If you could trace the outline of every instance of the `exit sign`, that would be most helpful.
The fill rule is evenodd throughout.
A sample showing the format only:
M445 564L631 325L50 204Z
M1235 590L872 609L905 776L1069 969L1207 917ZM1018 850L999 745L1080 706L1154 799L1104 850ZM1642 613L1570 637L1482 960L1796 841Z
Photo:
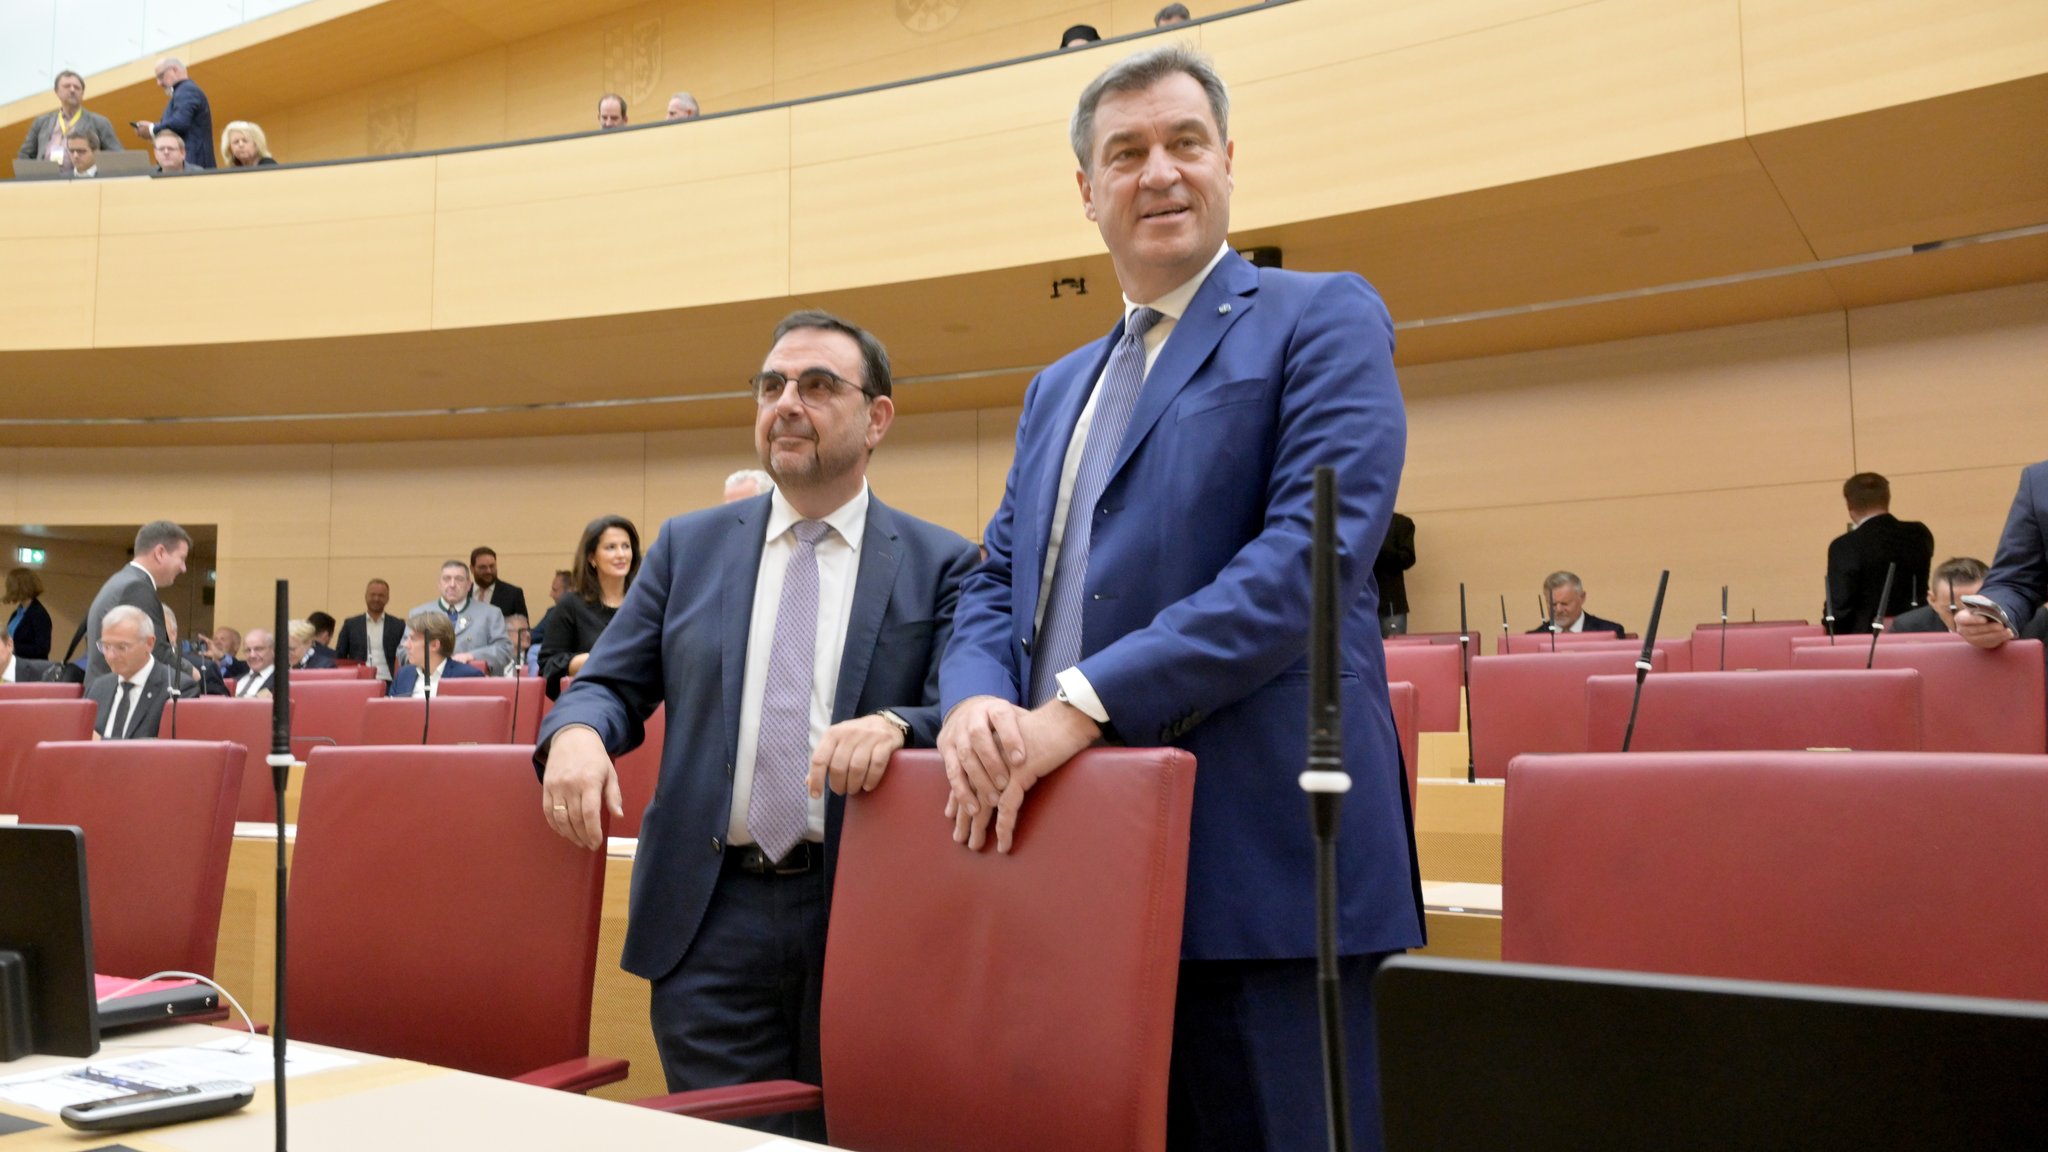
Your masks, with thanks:
M39 548L17 547L14 554L17 563L29 565L41 565L45 562L46 556L45 550Z

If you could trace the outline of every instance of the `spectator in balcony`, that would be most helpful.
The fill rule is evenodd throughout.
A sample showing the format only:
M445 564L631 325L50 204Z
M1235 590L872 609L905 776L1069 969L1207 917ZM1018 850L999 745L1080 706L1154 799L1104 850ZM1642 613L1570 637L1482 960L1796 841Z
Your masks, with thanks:
M569 588L549 614L540 667L550 700L559 696L563 677L578 675L595 644L613 618L640 567L642 556L637 528L624 516L606 515L588 523L578 544Z
M67 157L65 168L72 178L94 178L97 174L97 151L89 134L77 130L66 137Z
M166 129L158 132L154 138L154 149L157 162L156 172L160 175L179 175L189 172L186 147L182 138L175 132Z
M245 168L277 165L267 144L267 138L259 125L245 121L233 121L223 131L221 142L221 154L224 159L224 168Z
M600 130L610 130L626 126L628 122L626 103L622 97L613 93L608 93L601 97L598 109Z
M170 97L158 121L136 121L133 126L144 139L153 139L162 131L171 131L182 141L183 164L196 169L210 169L215 167L212 120L208 98L190 78L183 63L175 58L167 58L156 64L157 83Z
M25 659L48 660L53 639L53 625L50 613L39 601L45 587L38 574L25 566L11 569L6 579L4 607L9 609L5 631L13 644L16 656Z
M76 164L69 157L69 138L75 133L85 133L95 153L100 150L122 150L113 126L106 117L85 109L81 102L86 87L79 73L67 70L58 73L53 86L61 107L34 119L18 153L18 158L52 160L68 167Z
M676 120L696 118L701 115L701 109L695 97L690 92L678 92L671 97L666 107L666 120Z
M1155 28L1169 26L1175 24L1187 22L1192 19L1191 12L1184 3L1170 3L1160 9L1155 15Z
M1060 49L1066 49L1084 46L1101 41L1101 36L1093 26L1085 24L1078 24L1068 28L1062 35L1060 41Z

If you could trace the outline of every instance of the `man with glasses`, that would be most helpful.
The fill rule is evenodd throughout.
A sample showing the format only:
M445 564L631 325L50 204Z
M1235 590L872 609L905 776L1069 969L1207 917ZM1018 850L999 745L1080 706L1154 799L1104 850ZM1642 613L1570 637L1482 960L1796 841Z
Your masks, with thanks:
M82 102L86 82L77 72L67 70L57 73L53 86L61 107L34 119L17 155L21 159L40 159L57 161L69 170L77 171L74 152L69 143L70 137L83 133L90 151L122 150L113 126L107 118L84 108Z
M110 670L90 681L85 695L96 705L95 738L113 740L156 738L165 702L173 695L172 666L158 661L153 654L159 638L149 615L132 605L118 605L107 613L93 651Z
M183 145L183 168L210 169L215 167L212 121L208 98L190 78L182 61L176 58L165 58L155 66L156 83L168 94L169 99L158 121L135 121L132 126L144 139L154 141L159 133L168 131L179 137Z
M88 664L87 683L109 672L109 665L99 647L104 619L116 606L127 605L141 610L150 620L149 633L157 647L156 660L168 667L173 663L159 590L173 585L178 576L184 573L191 542L189 533L171 521L157 521L144 525L136 535L131 562L109 578L96 595L87 613Z
M610 625L540 730L535 759L543 774L542 812L555 832L589 850L604 847L603 809L623 814L613 760L641 743L645 718L666 699L668 728L657 790L641 829L622 967L653 982L650 1014L671 1092L767 1079L819 1080L818 1009L829 893L826 874L847 792L876 788L894 751L906 745L930 746L938 730L936 674L960 581L977 560L974 545L952 532L886 507L868 491L867 462L890 428L894 413L887 354L872 334L823 312L799 312L782 321L751 388L758 402L754 446L775 485L767 494L668 520ZM823 1141L823 1118L814 1113L749 1123L764 1130Z

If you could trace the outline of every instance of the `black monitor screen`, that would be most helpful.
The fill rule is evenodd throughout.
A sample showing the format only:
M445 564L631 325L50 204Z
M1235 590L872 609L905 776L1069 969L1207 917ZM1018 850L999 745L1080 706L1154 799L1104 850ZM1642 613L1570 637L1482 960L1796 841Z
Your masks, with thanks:
M91 1056L98 1051L99 1041L82 830L70 826L0 825L0 935L0 1060L11 1060L33 1053L64 1056Z

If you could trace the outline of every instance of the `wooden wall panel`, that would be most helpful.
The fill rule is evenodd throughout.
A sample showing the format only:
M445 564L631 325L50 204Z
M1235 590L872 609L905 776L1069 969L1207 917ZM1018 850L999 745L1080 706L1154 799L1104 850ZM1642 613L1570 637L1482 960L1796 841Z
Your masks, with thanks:
M976 531L970 534L971 539L982 541L986 526L1000 507L1007 483L1010 466L1014 460L1016 436L1022 413L1022 406L986 409L980 412L977 426L978 450L976 482L978 510Z
M637 520L645 544L651 544L660 525L671 517L717 505L722 501L724 478L739 470L759 467L750 426L725 428L655 432L646 434L645 518Z
M96 287L101 190L107 185L54 182L7 188L9 209L0 212L0 266L19 272L0 281L0 350L87 346L91 340L90 316Z
M889 505L973 539L979 539L978 492L971 480L978 470L977 411L899 416L872 458L869 474L873 491Z
M1075 24L1091 24L1105 37L1138 30L1137 26L1119 27L1113 5L1106 0L1017 0L961 3L949 24L927 29L922 15L914 28L894 5L850 6L839 0L778 0L776 7L776 49L773 61L777 99L800 98L882 82L960 69L1057 49L1062 31ZM1122 48L1111 47L1082 53L1098 71Z

